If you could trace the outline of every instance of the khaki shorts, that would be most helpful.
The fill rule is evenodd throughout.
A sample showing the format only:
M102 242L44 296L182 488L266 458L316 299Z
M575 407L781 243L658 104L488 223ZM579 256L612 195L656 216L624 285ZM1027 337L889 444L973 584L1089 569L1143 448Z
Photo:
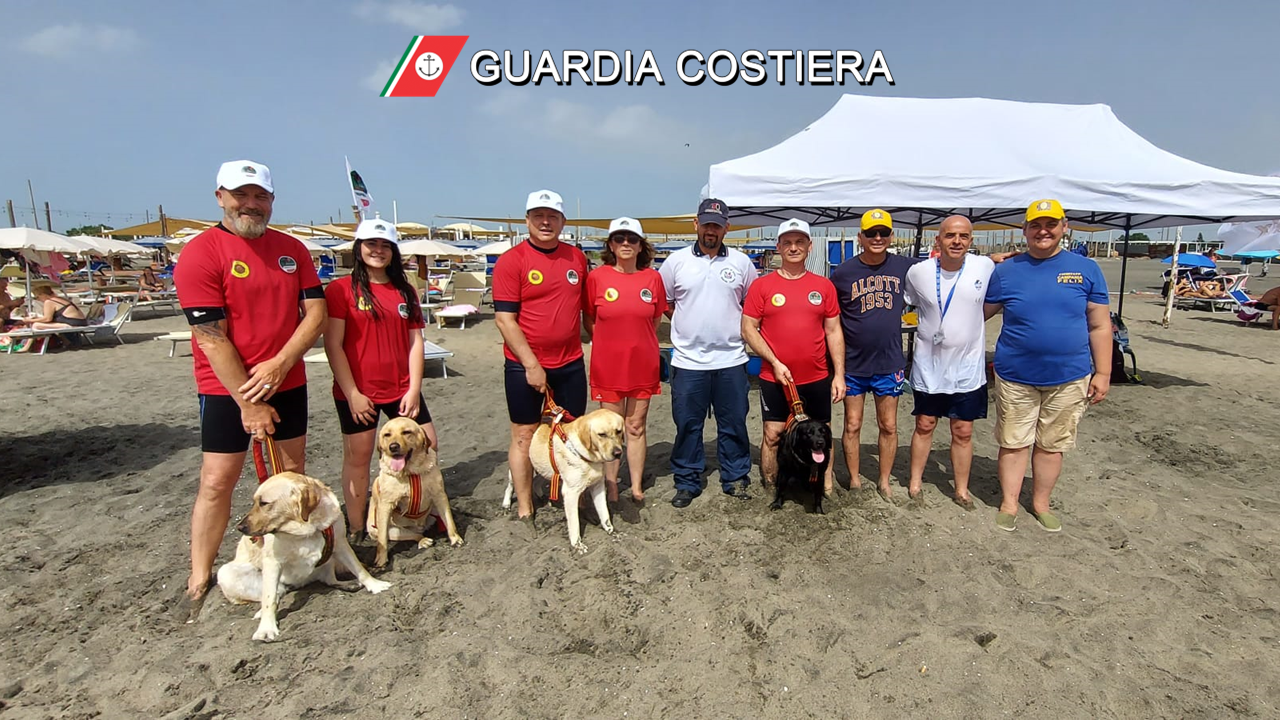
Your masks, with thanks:
M1034 445L1047 452L1062 452L1075 448L1077 426L1087 406L1088 377L1060 385L1044 387L1030 386L1004 380L996 376L994 385L997 420L995 426L996 441L1003 448L1023 448Z

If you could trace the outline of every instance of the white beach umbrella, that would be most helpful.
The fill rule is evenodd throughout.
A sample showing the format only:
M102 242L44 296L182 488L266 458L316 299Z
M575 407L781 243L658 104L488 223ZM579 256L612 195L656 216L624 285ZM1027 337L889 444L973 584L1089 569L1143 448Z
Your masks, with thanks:
M467 259L475 256L475 252L427 239L405 241L398 244L401 256L419 255L433 257L445 257Z
M502 240L484 245L474 250L475 254L482 256L500 255L511 249L515 246L508 240Z

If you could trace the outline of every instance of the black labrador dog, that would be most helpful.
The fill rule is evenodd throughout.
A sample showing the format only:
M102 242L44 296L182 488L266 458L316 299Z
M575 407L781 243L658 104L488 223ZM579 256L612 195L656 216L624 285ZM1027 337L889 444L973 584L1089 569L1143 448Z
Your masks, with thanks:
M830 463L833 441L830 428L820 421L804 418L794 423L784 431L780 441L778 453L778 471L775 486L775 497L770 508L776 510L782 508L784 491L789 488L795 492L807 487L813 494L815 514L823 514L824 481L826 472Z

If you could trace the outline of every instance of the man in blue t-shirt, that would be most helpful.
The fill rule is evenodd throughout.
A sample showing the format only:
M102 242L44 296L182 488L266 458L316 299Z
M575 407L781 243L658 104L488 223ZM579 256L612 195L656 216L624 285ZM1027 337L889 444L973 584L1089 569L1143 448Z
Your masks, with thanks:
M1075 445L1077 425L1088 404L1101 403L1110 388L1112 338L1106 282L1096 262L1061 249L1061 241L1069 226L1060 202L1048 199L1033 202L1026 211L1024 231L1029 250L998 265L990 280L986 297L986 317L1003 312L1003 326L995 349L996 438L1000 446L998 464L1002 500L996 523L1001 530L1015 530L1019 496L1029 456L1032 460L1033 488L1032 511L1043 528L1056 533L1062 524L1049 508L1050 495L1062 469L1062 453Z
M902 332L904 277L916 260L888 253L892 238L892 218L886 210L874 209L863 214L858 238L863 252L838 266L830 277L836 289L846 349L845 374L846 387L845 418L842 442L852 490L862 488L859 475L860 439L867 391L874 393L878 428L879 472L877 489L885 500L891 498L890 477L898 443L896 418L899 398L906 385Z

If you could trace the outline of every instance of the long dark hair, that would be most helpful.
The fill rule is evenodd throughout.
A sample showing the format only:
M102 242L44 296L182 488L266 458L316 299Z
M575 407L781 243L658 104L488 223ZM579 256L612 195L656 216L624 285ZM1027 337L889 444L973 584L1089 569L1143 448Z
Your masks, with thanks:
M392 258L386 269L387 275L391 285L399 292L408 308L410 322L415 324L424 321L418 298L417 291L407 278L400 252L396 243L390 242ZM375 319L380 319L378 307L373 297L370 285L368 268L363 258L362 245L366 240L357 240L354 247L354 267L351 275L353 299L358 309L362 298Z
M653 249L645 237L640 237L639 249L637 255L637 270L645 269L650 266L654 253ZM601 252L601 260L606 265L616 265L617 259L611 245L613 235L606 239L604 247Z

